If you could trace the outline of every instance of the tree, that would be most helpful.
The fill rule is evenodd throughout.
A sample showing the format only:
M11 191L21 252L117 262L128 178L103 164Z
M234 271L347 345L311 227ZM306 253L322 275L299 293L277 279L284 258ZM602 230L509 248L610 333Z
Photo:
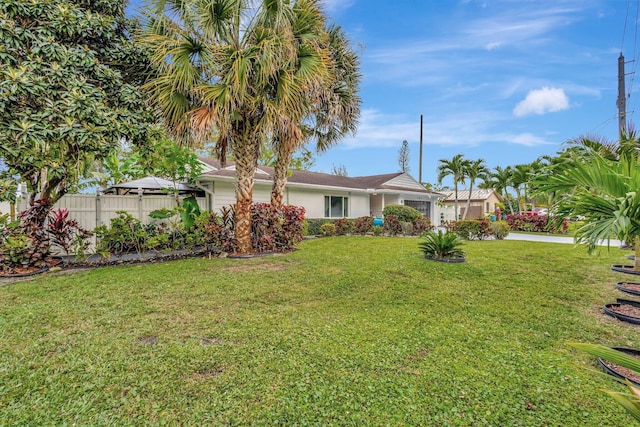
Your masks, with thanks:
M105 158L123 138L141 146L146 140L146 123L152 119L138 88L149 70L146 55L129 37L133 23L125 18L123 1L105 0L98 2L54 0L44 2L5 0L0 4L0 50L3 64L0 68L0 158L5 162L9 175L17 175L27 184L31 200L46 199L51 205L88 175L92 164Z
M317 10L315 0L303 0L292 2L285 0L153 0L145 14L147 21L146 29L141 38L145 45L152 49L154 62L159 68L157 76L146 84L153 101L161 113L165 126L181 143L195 145L216 138L216 152L223 165L229 151L235 156L236 182L235 235L239 254L251 252L251 211L254 177L262 142L284 129L284 118L290 117L287 108L300 109L298 92L303 89L291 77L291 69L299 60L301 73L314 69L317 58L312 46L306 46L308 56L300 56L300 46L293 23L305 24L295 19L301 9Z
M498 166L493 169L493 171L489 173L488 178L486 185L487 188L493 188L502 195L505 200L507 201L511 214L515 213L513 206L511 202L511 198L507 191L508 187L511 186L513 169L510 165L505 168Z
M438 174L438 184L441 185L444 178L448 176L452 176L454 187L455 213L455 218L458 219L458 185L464 182L469 161L464 158L463 154L456 154L451 160L443 159L439 159Z
M409 146L407 141L403 139L402 145L398 153L398 164L400 168L400 172L409 173L410 169L409 162Z
M307 15L319 16L314 2L307 2L315 6L309 11L300 15L305 25L300 26L296 20L293 26L296 30L296 38L326 45L326 50L317 53L324 61L319 62L315 73L316 80L312 79L308 89L299 93L298 108L285 108L286 115L281 116L282 125L276 133L272 143L277 154L271 200L271 205L280 206L282 202L293 152L310 140L316 140L316 151L321 152L325 151L347 134L355 132L360 112L361 99L357 96L360 80L359 59L342 29L337 26L332 26L322 34L315 34L316 40L297 28L305 29L309 27ZM304 82L303 77L309 72L301 73L302 67L294 67L294 81ZM300 64L308 63L308 49L302 49L300 57L307 58L305 62L299 61ZM300 1L300 5L307 4Z
M468 197L465 211L462 220L466 219L467 214L470 208L471 202L472 197L473 185L476 179L480 178L489 172L486 166L484 159L477 159L479 160L470 161L466 163L464 173L466 178L469 178L469 193Z
M331 174L333 175L347 177L348 173L345 165L342 164L338 165L333 164Z
M526 211L527 191L527 186L529 179L531 168L529 164L520 164L514 166L512 170L511 179L511 185L514 189L516 193L516 197L518 204L518 208L519 212Z
M301 170L306 171L311 169L315 162L314 156L312 151L306 147L302 147L293 154L290 161L289 169L294 170ZM259 162L260 165L276 167L277 155L270 146L262 147Z

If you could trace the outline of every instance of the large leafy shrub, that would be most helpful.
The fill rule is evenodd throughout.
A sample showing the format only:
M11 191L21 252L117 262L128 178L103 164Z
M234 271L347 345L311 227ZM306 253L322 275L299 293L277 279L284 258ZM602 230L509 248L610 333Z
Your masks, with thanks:
M496 221L491 223L490 225L493 236L498 240L503 240L509 233L510 229L509 224L505 221Z
M47 258L50 252L50 242L48 230L40 225L46 223L51 207L47 199L31 201L29 208L21 213L17 221L9 221L7 216L0 224L0 271L9 274L15 273L15 268L26 267L45 267Z
M383 212L385 219L389 215L393 215L397 217L398 221L403 222L413 222L415 218L423 215L420 212L414 208L408 206L396 204L391 204L384 207Z
M413 220L413 234L419 235L427 231L433 230L433 226L429 217L422 215L420 215Z
M320 227L320 230L323 236L334 236L336 233L336 228L335 224L329 222L324 224Z
M518 214L508 214L506 220L509 225L511 230L515 231L536 232L543 232L548 231L549 217L550 216Z
M333 223L333 221L329 219L319 218L306 218L307 226L307 233L310 235L321 235L322 233L321 228L323 224L329 223Z
M490 221L486 219L480 219L478 220L462 220L451 222L449 226L450 231L454 232L461 238L467 240L483 240L493 235L492 232Z
M460 248L463 244L463 242L457 234L449 231L445 232L438 230L437 232L433 231L429 231L421 236L425 239L418 244L426 258L433 259L456 258L464 258L465 252Z
M383 233L394 236L400 234L402 231L402 226L397 216L390 214L385 216L383 226Z
M345 235L349 234L353 231L354 227L354 225L353 220L346 218L341 218L334 220L334 223L336 227L336 234L339 235Z
M292 249L296 244L302 240L302 233L304 226L304 219L305 211L303 207L291 206L284 206L278 207L263 203L254 203L251 208L252 224L252 246L253 250L258 252L281 251L287 251Z
M374 218L371 216L362 216L364 217L359 217L355 219L354 224L354 233L363 235L369 233L373 231L373 226Z

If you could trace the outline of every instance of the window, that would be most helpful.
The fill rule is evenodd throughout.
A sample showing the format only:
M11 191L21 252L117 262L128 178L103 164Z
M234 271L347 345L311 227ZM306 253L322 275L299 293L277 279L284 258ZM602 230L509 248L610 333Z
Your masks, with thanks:
M490 212L490 203L488 202L486 202L486 212Z
M348 197L334 196L324 196L324 207L325 217L332 218L349 217L348 202Z
M419 211L424 215L430 217L431 213L431 202L427 201L411 200L405 200L404 203L407 206L409 206Z

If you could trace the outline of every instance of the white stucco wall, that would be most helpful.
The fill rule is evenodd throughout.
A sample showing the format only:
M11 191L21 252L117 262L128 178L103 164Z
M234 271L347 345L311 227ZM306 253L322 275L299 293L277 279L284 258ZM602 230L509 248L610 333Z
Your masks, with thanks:
M352 218L369 215L369 197L368 193L331 190L327 189L325 190L305 188L288 188L286 196L286 203L291 205L304 206L306 210L306 218L324 218L324 196L340 196L349 198L349 217Z

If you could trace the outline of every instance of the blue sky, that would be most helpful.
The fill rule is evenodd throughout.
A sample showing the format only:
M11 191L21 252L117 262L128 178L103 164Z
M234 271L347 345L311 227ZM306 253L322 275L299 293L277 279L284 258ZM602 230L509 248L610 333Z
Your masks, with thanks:
M344 165L350 177L398 172L398 152L403 140L409 141L411 174L418 180L420 115L424 115L423 182L436 182L438 160L462 153L469 159L484 158L490 168L531 162L541 155L556 153L565 141L583 135L600 135L614 140L617 135L617 59L621 51L629 62L635 57L637 3L624 0L449 0L445 1L415 0L392 1L374 0L325 0L324 4L330 20L344 28L361 55L363 79L361 90L362 114L357 134L346 138L328 152L316 158L315 171L330 172L333 166ZM626 78L628 119L635 121L634 109L639 106L634 74ZM627 74L635 70L636 62L627 63Z

